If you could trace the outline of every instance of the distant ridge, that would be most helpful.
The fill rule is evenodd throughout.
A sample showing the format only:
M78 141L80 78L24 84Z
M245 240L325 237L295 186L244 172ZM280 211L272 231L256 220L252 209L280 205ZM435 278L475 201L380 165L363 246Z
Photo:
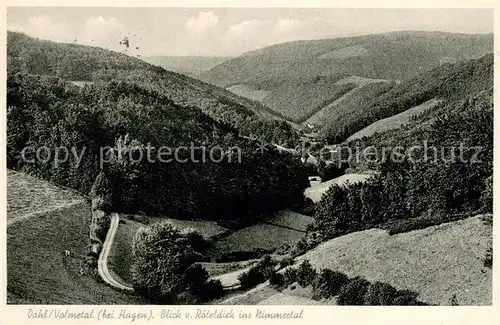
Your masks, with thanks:
M260 101L275 111L298 123L302 123L305 116L310 115L321 104L327 105L335 100L334 96L320 98L323 94L337 92L335 82L345 77L356 76L365 78L404 81L444 64L459 62L479 58L493 51L493 34L461 34L436 31L432 32L422 31L399 31L386 33L315 40L302 40L277 44L249 52L220 64L202 74L203 80L233 90L240 95L257 94Z

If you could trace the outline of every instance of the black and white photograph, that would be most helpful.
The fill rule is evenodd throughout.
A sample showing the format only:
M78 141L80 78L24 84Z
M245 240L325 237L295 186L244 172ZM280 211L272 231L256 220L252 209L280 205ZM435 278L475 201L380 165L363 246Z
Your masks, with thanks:
M491 8L379 8L223 7L64 7L8 6L6 12L5 142L2 184L6 185L6 288L6 305L34 305L25 318L73 318L62 311L38 308L44 305L192 305L218 308L197 310L195 318L217 310L222 318L250 318L230 306L258 306L251 322L264 318L303 318L304 306L493 306L493 270L494 61L500 53L494 46L495 10ZM141 318L116 309L113 319ZM175 318L175 309L163 309L161 318ZM271 306L288 306L289 313L278 314Z

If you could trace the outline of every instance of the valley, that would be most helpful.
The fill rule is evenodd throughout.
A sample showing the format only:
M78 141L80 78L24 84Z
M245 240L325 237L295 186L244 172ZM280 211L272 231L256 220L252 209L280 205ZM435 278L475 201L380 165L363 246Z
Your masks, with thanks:
M493 35L419 31L401 31L357 36L299 40L274 44L232 56L143 56L75 43L61 43L11 31L7 32L7 296L9 304L308 305L441 305L492 305L493 139ZM60 161L58 154L63 148L83 153ZM47 153L47 159L40 159L37 148ZM170 160L148 159L166 154ZM429 158L427 144L436 154ZM36 154L26 156L26 147Z

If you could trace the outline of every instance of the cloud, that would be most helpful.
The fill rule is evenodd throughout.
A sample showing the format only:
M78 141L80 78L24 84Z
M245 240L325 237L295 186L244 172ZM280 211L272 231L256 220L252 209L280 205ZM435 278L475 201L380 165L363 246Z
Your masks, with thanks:
M116 48L120 40L125 36L126 32L125 26L120 21L113 17L106 18L102 16L95 17L91 17L86 20L82 29L78 34L77 38L79 43L96 45L111 48Z
M203 12L199 12L196 18L190 18L185 22L185 27L188 32L197 33L203 33L207 28L215 26L218 24L219 20L218 16L213 13L215 12L209 11L205 11Z
M125 26L120 21L113 17L106 18L102 16L95 16L87 18L81 26L71 26L66 23L53 21L49 16L31 16L26 23L13 26L9 26L9 30L13 30L25 33L28 35L42 39L46 39L58 42L68 42L70 43L75 41L80 44L99 46L110 49L119 50L121 49L119 42L126 35Z
M238 24L232 25L228 28L227 35L231 37L240 37L245 35L253 34L258 31L262 28L264 24L261 20L257 19L253 19L251 20L247 20L242 22Z
M21 26L13 26L9 29L25 33L31 36L43 39L49 39L58 42L67 42L71 41L71 37L68 33L69 29L70 30L68 25L63 23L57 23L52 21L50 17L46 16L30 16L27 23Z
M276 22L275 26L275 30L277 34L282 34L290 32L295 30L300 27L301 23L301 21L297 19L281 19Z

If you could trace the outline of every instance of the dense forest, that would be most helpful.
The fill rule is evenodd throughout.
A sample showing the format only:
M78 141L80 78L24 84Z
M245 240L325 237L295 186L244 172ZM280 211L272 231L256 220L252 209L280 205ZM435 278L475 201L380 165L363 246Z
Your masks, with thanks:
M481 57L493 51L493 34L475 35L442 32L410 31L399 31L386 33L325 39L293 41L273 45L245 53L240 56L224 62L204 74L204 79L224 87L242 83L255 89L272 90L291 80L310 80L318 76L330 76L351 75L377 79L406 80L439 66L446 58L460 61Z
M74 44L57 43L33 38L21 33L9 31L7 35L7 68L10 73L21 72L40 75L55 76L68 81L95 83L117 80L128 81L150 90L157 91L174 103L184 107L196 107L217 121L228 124L238 130L242 127L246 131L258 122L260 129L252 129L253 133L260 134L263 139L284 143L291 141L294 145L298 144L298 136L289 137L293 132L292 126L287 123L275 123L283 118L262 104L236 95L228 91L193 78L169 71L128 55L99 48Z
M317 205L315 219L311 235L320 241L354 231L392 223L391 232L406 231L465 217L472 214L492 212L493 196L493 101L491 87L489 91L482 91L462 100L453 102L440 108L439 111L421 115L411 127L387 132L355 143L362 149L373 145L391 149L399 147L396 155L379 162L376 167L381 173L365 184L352 184L346 187L332 186ZM412 146L417 146L420 150L408 151ZM425 140L429 149L425 150L423 146ZM359 168L371 167L364 163Z
M103 170L110 179L113 189L115 210L127 212L141 212L183 218L251 221L262 213L303 203L303 191L308 184L306 174L297 158L277 152L271 145L264 145L263 150L258 150L260 143L242 138L231 118L248 114L240 126L248 124L247 132L266 136L269 141L284 135L283 141L290 144L299 138L287 122L263 118L255 112L226 98L204 108L196 104L216 99L198 98L196 92L190 92L191 101L180 104L172 99L174 80L169 80L164 70L113 52L73 45L34 41L23 35L9 33L9 40L19 38L27 42L9 44L9 66L7 80L7 164L9 168L26 172L85 193L89 191L97 175ZM175 148L192 145L210 150L214 148L222 157L221 162L214 162L207 158L204 163L195 163L204 157L202 151L195 151L194 158L187 149L180 154L179 160L166 163L144 159L138 161L131 158L136 151L148 146L153 147L151 153L154 158L159 147ZM73 47L84 53L98 54L102 57L96 62L86 56L71 56ZM82 86L75 85L64 78L92 79L93 83ZM80 75L70 69L77 68L80 62L93 62L90 69L83 65L86 75ZM60 147L69 148L69 159L57 162L56 153L61 153ZM44 61L44 56L31 55L25 58L25 53L36 53L46 50L50 62ZM43 152L44 159L34 159L35 150L43 147L49 148ZM96 68L109 61L108 70ZM227 159L239 149L240 163L237 154L231 160ZM45 44L56 53L52 56L50 51L39 44ZM26 147L30 148L24 158L20 155ZM264 132L269 124L269 136ZM223 113L231 115L225 119Z

